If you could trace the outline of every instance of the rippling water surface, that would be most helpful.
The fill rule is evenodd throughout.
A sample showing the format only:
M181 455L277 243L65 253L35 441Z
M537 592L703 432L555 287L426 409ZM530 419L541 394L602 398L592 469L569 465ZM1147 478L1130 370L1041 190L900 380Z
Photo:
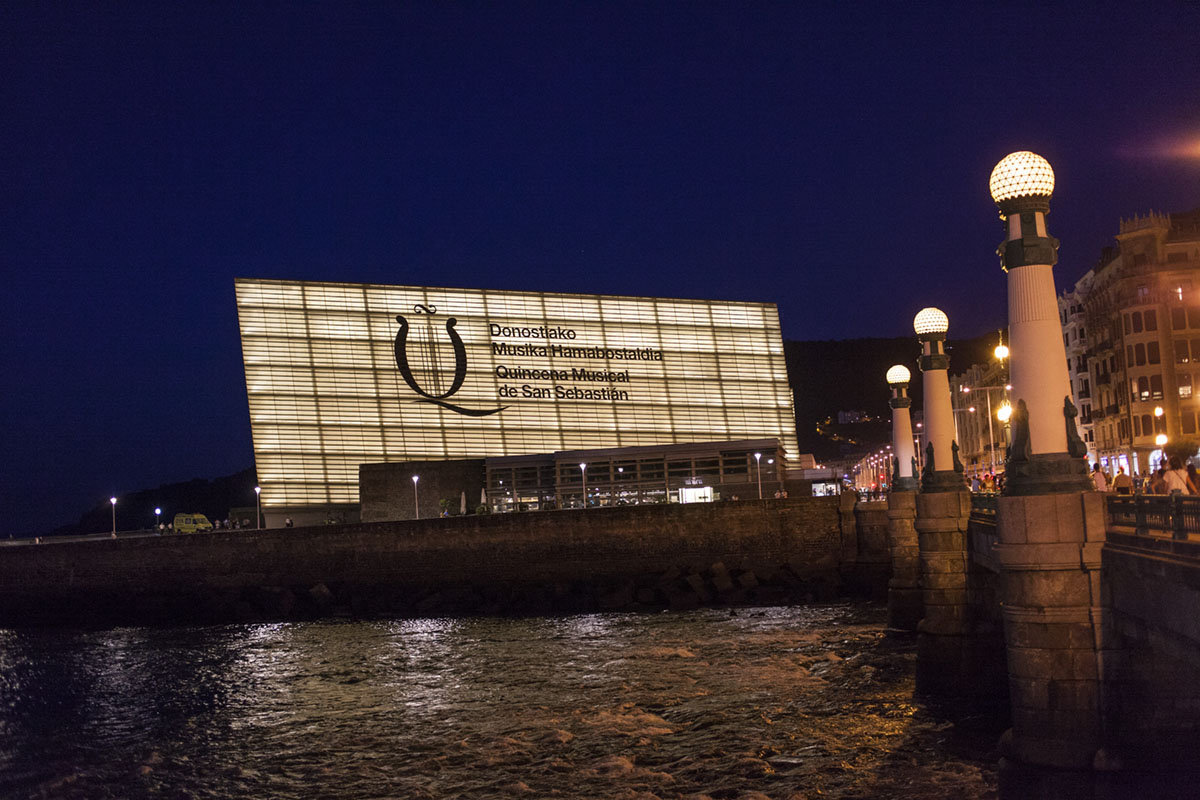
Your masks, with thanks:
M988 721L951 720L912 703L913 644L882 635L882 611L870 605L843 605L520 619L430 619L383 622L327 622L90 632L0 632L0 797L391 798L585 797L628 798L995 797L995 731Z

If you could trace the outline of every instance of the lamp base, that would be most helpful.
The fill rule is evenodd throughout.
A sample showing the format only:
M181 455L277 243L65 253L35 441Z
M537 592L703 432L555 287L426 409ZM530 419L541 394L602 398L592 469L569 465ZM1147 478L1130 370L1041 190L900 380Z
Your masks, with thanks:
M921 492L926 493L957 492L967 491L963 473L957 470L939 470L926 474L921 481Z
M1004 495L1017 496L1075 493L1093 488L1088 472L1087 458L1072 456L1066 453L1033 454L1026 460L1017 461L1011 460L1006 464L1004 490Z

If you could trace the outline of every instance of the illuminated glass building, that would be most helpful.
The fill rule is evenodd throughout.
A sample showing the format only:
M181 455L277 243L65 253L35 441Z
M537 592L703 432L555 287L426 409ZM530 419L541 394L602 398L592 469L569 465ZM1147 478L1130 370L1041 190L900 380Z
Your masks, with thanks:
M798 456L792 397L787 377L777 309L774 304L292 281L239 279L235 282L255 458L264 509L275 525L285 511L348 509L359 503L358 466L371 463L454 460L553 453L560 451L776 438L788 459Z

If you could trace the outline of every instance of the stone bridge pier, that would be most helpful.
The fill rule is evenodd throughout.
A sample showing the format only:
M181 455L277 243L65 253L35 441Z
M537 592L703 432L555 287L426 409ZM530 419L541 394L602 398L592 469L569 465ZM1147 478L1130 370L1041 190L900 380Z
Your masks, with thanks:
M919 542L919 577L922 617L918 626L917 692L924 694L963 697L977 697L1000 703L1004 700L1003 642L994 620L994 583L970 559L968 531L972 508L972 495L965 491L923 492L915 497L916 517L914 523Z
M996 521L996 557L1000 567L1001 597L1007 655L1012 716L1011 735L1005 743L1010 755L1023 763L1066 769L1089 769L1104 762L1101 677L1106 656L1114 645L1101 578L1101 554L1105 539L1104 496L1093 492L998 498Z

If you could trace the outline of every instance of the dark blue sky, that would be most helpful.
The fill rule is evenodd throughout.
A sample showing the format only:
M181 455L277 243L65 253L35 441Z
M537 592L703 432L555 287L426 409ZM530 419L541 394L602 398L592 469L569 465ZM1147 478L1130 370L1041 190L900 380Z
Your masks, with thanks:
M1193 3L1077 7L912 3L16 3L0 6L0 255L3 267L3 501L0 535L66 522L110 495L249 467L252 457L233 294L235 276L778 301L786 338L815 339L909 334L914 312L933 303L949 313L952 335L975 335L1004 323L1004 277L993 252L1002 232L986 188L991 166L1013 149L1031 149L1051 160L1058 178L1050 227L1061 240L1059 284L1073 282L1092 264L1124 214L1200 207L1200 7Z

